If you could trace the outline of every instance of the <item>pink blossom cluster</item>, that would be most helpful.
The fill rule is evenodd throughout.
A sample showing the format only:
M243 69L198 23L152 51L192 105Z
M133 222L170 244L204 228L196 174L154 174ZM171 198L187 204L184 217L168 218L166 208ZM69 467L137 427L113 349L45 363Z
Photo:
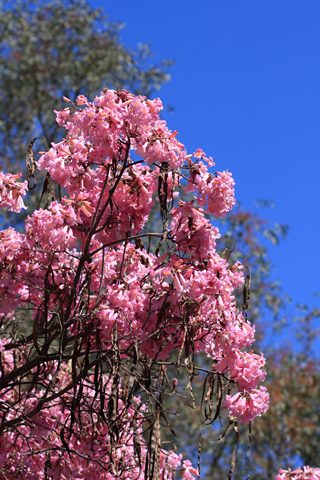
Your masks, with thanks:
M230 172L226 171L222 172L217 172L213 175L208 172L207 165L201 161L192 165L190 177L186 190L188 192L198 191L199 197L196 199L200 207L207 207L207 212L213 214L218 217L223 217L235 206L234 187L235 183ZM211 158L207 159L204 152L200 148L192 155L198 159L205 159L209 166L214 165Z
M320 480L320 468L312 468L308 466L305 466L301 468L300 467L293 471L291 469L287 470L280 469L279 474L275 477L275 480Z
M27 218L25 233L19 233L11 228L0 233L0 316L13 316L31 308L34 325L33 342L36 349L36 332L42 328L65 328L70 338L87 338L82 348L101 349L106 354L114 348L115 327L117 334L117 348L122 356L137 342L141 353L150 359L164 360L176 349L198 352L203 351L214 361L216 370L238 393L227 397L225 404L230 414L245 424L267 411L269 398L265 388L257 386L265 377L263 355L254 355L249 349L254 340L254 328L236 308L234 289L242 287L244 279L241 263L231 264L217 253L215 244L221 235L205 216L206 212L223 217L234 204L234 183L228 171L211 176L207 169L214 164L200 149L191 156L159 115L162 105L159 99L151 101L124 91L106 90L91 103L80 95L74 109L69 108L57 113L57 122L67 129L67 137L40 157L37 167L47 170L53 180L66 189L67 194L61 202L53 201L47 209L39 209ZM70 439L72 446L71 463L61 459L61 433L70 420L70 411L60 403L50 403L34 418L39 429L25 425L19 434L16 430L1 437L3 448L0 458L9 478L15 478L15 468L25 468L24 478L42 478L46 460L45 450L51 447L55 454L49 468L60 469L60 478L118 478L100 473L99 461L89 462L88 456L96 460L110 454L106 446L106 426L94 424L88 417ZM133 451L131 430L123 425L126 432L120 443L116 456L121 465L128 462L133 473L120 478L142 479ZM15 392L8 389L0 400L13 407L12 418L36 408L42 393L23 396L16 402ZM165 232L150 233L146 226L157 190L161 200L162 218L168 223ZM177 206L170 208L178 194L181 173L189 175L188 190L198 192L197 202L179 202ZM173 470L180 466L181 459L170 452L162 451L161 464L164 478L171 479ZM161 257L134 243L137 238L148 241L153 235L169 248ZM61 376L57 371L61 389L68 381L68 365L60 359ZM185 480L198 474L186 460L182 467ZM87 379L83 386L87 399L94 401L94 389ZM53 378L58 364L42 365ZM16 208L16 197L5 197L11 208ZM8 359L7 366L9 380L14 367ZM71 401L70 393L66 393L65 404Z
M260 381L264 381L267 372L263 369L265 365L265 361L263 354L257 355L252 352L248 353L247 351L242 352L236 348L235 350L231 351L220 360L218 362L215 367L218 372L223 373L229 370L231 378L239 384L242 389L246 390L255 389Z
M22 183L17 182L16 179L21 178L22 174L18 174L14 175L9 173L5 174L0 171L0 207L10 207L9 210L18 213L23 209L27 208L24 204L22 197L26 194L27 188L27 180Z
M230 414L236 418L236 419L240 419L242 423L248 424L257 416L263 415L268 410L269 404L269 395L265 387L261 386L260 389L252 389L249 391L240 392L232 396L227 394L224 405L228 407Z
M225 172L217 172L213 178L209 175L206 175L199 184L198 190L200 195L202 196L197 199L200 206L208 205L207 206L208 211L218 217L223 217L232 209L235 204L234 192L234 188L235 183L232 178L232 174L227 171Z

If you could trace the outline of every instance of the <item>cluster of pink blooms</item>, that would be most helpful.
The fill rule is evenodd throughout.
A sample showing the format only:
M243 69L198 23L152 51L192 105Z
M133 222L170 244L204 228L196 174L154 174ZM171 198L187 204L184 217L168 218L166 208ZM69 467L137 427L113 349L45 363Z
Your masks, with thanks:
M241 418L242 423L248 424L258 415L264 414L267 411L269 402L269 395L267 392L265 387L261 386L260 390L252 389L244 395L239 393L233 396L229 395L226 396L225 406L227 406L229 410L230 414L236 418Z
M27 207L23 204L22 196L26 194L27 188L27 180L22 183L17 182L16 179L21 178L22 174L16 174L14 175L9 173L5 174L0 171L0 207L10 207L9 210L18 213L20 212L22 208L26 209Z
M76 318L82 301L87 294L86 323L74 321L68 324L69 334L77 335L88 329L98 329L100 346L106 352L112 348L112 331L116 324L119 351L124 352L138 339L139 349L149 358L166 359L174 349L184 347L186 340L185 329L192 329L194 352L205 351L215 364L215 368L237 392L232 396L228 394L224 404L239 422L247 423L268 410L269 396L264 387L259 385L265 378L264 357L248 350L254 340L254 329L237 309L233 290L243 286L244 277L239 261L232 266L216 252L216 242L221 235L205 216L206 212L223 217L234 205L234 184L230 172L219 172L213 175L207 171L214 164L200 149L191 156L159 115L162 105L159 99L151 101L124 91L106 90L90 104L84 96L79 97L74 110L69 108L57 113L57 122L67 129L68 135L39 158L38 167L48 171L52 179L66 189L68 195L61 202L53 201L47 210L39 209L27 219L25 233L19 233L11 228L0 233L0 315L13 317L19 311L32 305L34 321L40 326L54 318L58 306L62 311L70 310L68 319ZM9 478L15 478L22 465L25 479L45 478L44 473L64 479L101 479L127 478L138 480L144 478L135 460L131 427L125 428L119 443L116 464L127 464L129 470L120 475L105 473L102 464L109 456L106 431L107 426L85 415L70 441L70 455L65 461L61 456L61 429L70 422L70 411L63 406L70 403L73 392L64 394L64 402L53 402L32 417L32 422L0 438L0 466ZM168 202L178 197L180 187L188 191L197 191L199 196L192 202L180 202L170 211L167 238L171 246L160 258L143 248L139 249L129 240L137 235L148 240L148 233L144 228L153 205L153 198L159 183L166 175L168 188L167 197ZM26 189L26 183L17 184L18 175L0 174L1 205L16 211L24 207L21 198ZM14 405L10 414L13 419L21 412L32 412L43 393L39 391L18 404L15 400L18 392L8 389L0 398L0 404ZM174 470L181 466L181 456L162 450L160 457L161 478L171 480ZM8 341L1 346L7 350L1 354L4 375L9 375L14 368ZM182 468L184 480L190 480L198 474L189 461L184 461ZM67 364L57 378L60 389L70 381ZM94 402L94 390L90 377L85 384L85 396ZM187 187L181 183L180 172L190 175ZM50 447L52 451L50 465L46 460L46 451ZM54 376L56 364L52 363L48 376ZM96 334L90 340L93 349L96 345ZM142 462L147 448L142 442ZM70 304L69 297L74 290L76 295ZM86 286L90 277L90 299ZM49 315L44 315L44 304ZM128 409L127 417L134 414Z
M311 468L308 466L304 466L293 471L289 469L290 470L285 470L281 469L275 480L320 480L320 468Z
M232 209L235 204L234 189L235 182L233 181L231 173L227 171L223 172L217 172L213 175L207 171L207 167L201 160L197 164L193 165L191 169L190 180L188 184L187 191L191 192L198 191L200 197L197 198L198 203L201 207L206 205L208 213L211 213L218 217L223 217ZM194 155L197 159L204 159L209 166L213 166L214 164L211 157L209 159L205 157L205 153L201 149L197 149Z

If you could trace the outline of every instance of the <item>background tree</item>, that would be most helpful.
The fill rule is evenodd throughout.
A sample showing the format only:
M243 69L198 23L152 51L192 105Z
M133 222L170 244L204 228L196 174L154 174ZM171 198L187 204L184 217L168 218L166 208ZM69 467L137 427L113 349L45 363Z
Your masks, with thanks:
M48 145L61 139L62 133L56 122L54 111L63 108L63 95L74 101L79 94L92 98L104 88L125 88L148 96L171 78L166 68L173 63L163 59L158 66L151 63L152 54L148 45L139 45L137 50L132 50L121 43L119 32L122 27L119 23L108 22L101 9L94 9L84 0L56 0L45 2L38 0L18 0L13 2L1 1L0 6L0 152L1 169L12 171L12 166L19 171L26 172L25 159L29 142L35 137L43 137ZM45 149L43 143L39 149Z

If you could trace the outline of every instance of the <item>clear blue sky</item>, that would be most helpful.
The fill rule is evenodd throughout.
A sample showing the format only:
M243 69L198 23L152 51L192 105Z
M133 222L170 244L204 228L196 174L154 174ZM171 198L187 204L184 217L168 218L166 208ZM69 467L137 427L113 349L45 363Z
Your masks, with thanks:
M320 167L320 0L209 0L195 1L177 0L145 1L119 0L112 2L101 0L88 0L93 7L102 7L111 21L121 21L127 25L121 32L123 43L136 49L137 44L150 42L157 59L164 58L177 60L171 70L172 80L158 93L165 105L172 105L175 109L172 114L164 113L169 127L179 131L179 137L190 153L200 146L208 155L213 156L217 170L230 169L236 181L236 196L245 208L254 209L255 199L270 199L277 205L274 209L263 210L261 214L272 221L290 225L289 236L281 245L270 249L271 258L276 267L275 276L280 279L284 289L295 302L320 307L320 300L311 296L320 289L320 196L319 191Z

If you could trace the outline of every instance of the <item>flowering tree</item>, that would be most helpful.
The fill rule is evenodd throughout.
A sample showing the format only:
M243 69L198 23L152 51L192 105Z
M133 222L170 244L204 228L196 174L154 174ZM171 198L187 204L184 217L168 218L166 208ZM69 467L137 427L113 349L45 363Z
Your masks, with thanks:
M0 478L40 479L117 479L173 479L177 470L185 480L194 478L200 471L176 454L173 446L165 450L161 434L163 427L170 428L170 404L174 395L180 395L180 371L186 370L189 379L187 387L192 401L192 379L201 370L206 373L203 400L206 420L214 422L225 408L236 431L238 422L247 424L267 411L269 398L265 387L259 385L265 378L264 357L249 350L254 338L254 328L246 318L247 299L245 287L243 312L238 312L233 291L243 286L244 278L241 263L230 265L228 255L220 256L215 249L219 232L204 215L224 216L234 205L234 183L229 172L208 173L213 164L200 149L190 155L159 115L162 105L159 99L151 101L123 90L106 90L90 104L82 94L65 109L57 113L57 123L67 129L67 136L42 154L36 165L59 185L59 199L55 199L53 189L44 187L47 198L47 209L38 209L27 219L24 234L10 228L0 233L1 304L0 363ZM0 206L15 211L25 208L22 198L27 188L27 182L18 182L19 175L0 174ZM162 227L158 233L145 228L155 197L155 208L160 208ZM182 189L195 195L194 201L184 202L176 200ZM209 359L209 367L197 366L197 355L204 351ZM29 164L32 172L36 166L29 147ZM155 238L157 242L155 254L150 253L150 244ZM279 479L285 478L286 472L279 472ZM33 331L27 330L31 318ZM232 460L229 479L234 468ZM61 188L67 193L62 199Z

